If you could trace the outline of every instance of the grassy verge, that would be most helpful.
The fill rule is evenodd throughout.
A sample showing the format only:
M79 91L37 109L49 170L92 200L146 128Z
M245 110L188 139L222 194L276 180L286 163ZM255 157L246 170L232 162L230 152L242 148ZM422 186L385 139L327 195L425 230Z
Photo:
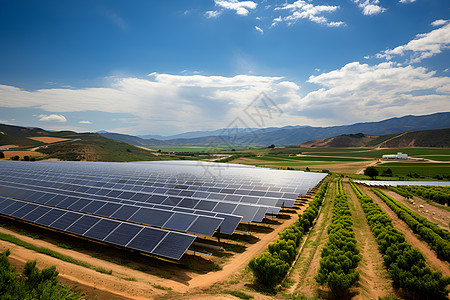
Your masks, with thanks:
M100 267L96 267L88 263L75 259L71 257L52 250L44 247L39 247L24 241L12 235L3 233L0 232L0 240L10 242L22 247L29 249L42 254L48 255L66 262L72 263L86 268L94 270L98 272L111 275L113 270L106 270Z

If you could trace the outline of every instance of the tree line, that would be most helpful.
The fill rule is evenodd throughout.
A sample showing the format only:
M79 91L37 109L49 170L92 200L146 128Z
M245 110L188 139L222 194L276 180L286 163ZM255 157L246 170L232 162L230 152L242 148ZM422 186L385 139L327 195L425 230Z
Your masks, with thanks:
M326 179L321 185L316 194L314 199L309 205L307 209L299 217L297 221L280 232L277 240L269 245L265 252L257 257L252 258L248 265L254 276L257 284L261 287L268 290L272 289L282 281L288 272L299 250L300 243L304 234L308 232L312 226L314 220L317 216L327 190L330 179Z
M450 282L450 277L443 277L441 272L433 272L426 264L424 255L416 248L413 248L405 239L404 235L393 227L392 221L383 209L368 196L355 184L351 181L351 185L361 204L371 230L378 244L378 248L383 257L384 263L395 285L410 293L412 297L423 299L446 299L449 291L446 287Z
M402 185L404 186L390 187L389 189L409 199L414 195L424 199L431 200L443 205L445 204L450 205L450 187L423 186L406 186Z

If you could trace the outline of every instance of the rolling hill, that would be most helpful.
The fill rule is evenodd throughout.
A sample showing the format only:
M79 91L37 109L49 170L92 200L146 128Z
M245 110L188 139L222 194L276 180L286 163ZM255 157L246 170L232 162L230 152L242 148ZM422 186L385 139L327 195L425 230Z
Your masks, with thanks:
M209 132L201 132L202 136L198 136L194 138L187 138L193 135L187 134L178 135L174 138L161 140L153 138L151 139L146 139L133 136L114 133L100 133L106 137L118 140L135 145L147 147L165 147L188 146L226 146L231 147L265 145L294 145L313 140L330 138L345 134L354 134L363 132L367 135L380 136L415 131L431 130L435 129L450 128L450 112L443 112L434 114L421 116L406 116L398 118L393 118L377 122L360 123L349 125L325 127L295 126L288 126L279 128L275 127L268 128L239 130L231 129L226 129L211 131L211 136L205 136Z
M319 139L301 143L299 146L303 148L315 147L320 148L335 148L358 147L396 148L430 147L450 148L450 128L444 129L407 132L403 133L378 136L361 133L355 134L347 134L325 139Z
M0 147L9 149L3 151L8 158L8 153L23 156L19 154L34 156L47 159L54 158L64 160L114 161L162 160L168 158L164 156L158 156L147 150L122 142L110 139L95 133L78 133L70 131L51 132L38 128L29 128L0 124Z

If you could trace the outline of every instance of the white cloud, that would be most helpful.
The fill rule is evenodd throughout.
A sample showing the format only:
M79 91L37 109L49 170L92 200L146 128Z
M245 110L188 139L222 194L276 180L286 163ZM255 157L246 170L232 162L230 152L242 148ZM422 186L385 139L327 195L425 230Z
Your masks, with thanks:
M377 54L377 58L385 58L389 60L396 56L403 56L410 54L408 63L416 63L426 58L428 58L440 53L445 50L450 48L450 22L443 23L439 20L438 20L440 24L445 24L444 26L427 33L417 35L415 39L404 45L399 46L393 49L389 49ZM438 21L436 21L431 24L434 24Z
M205 16L208 18L218 18L216 17L220 16L221 12L216 10L217 11L207 11L205 12Z
M81 124L88 124L88 125L92 124L92 122L87 120L83 120L78 122Z
M379 0L353 0L354 4L355 3L361 8L364 15L376 15L381 13L385 11L386 9L377 4L379 4Z
M412 3L416 1L417 0L399 0L400 3Z
M233 10L239 15L245 16L249 14L249 9L254 9L257 7L257 3L253 1L242 1L240 2L236 0L215 0L215 4L220 7L226 9Z
M450 21L448 20L438 19L431 23L432 26L441 26L446 24Z
M77 89L43 89L32 91L26 91L16 87L4 85L0 85L0 107L31 108L41 109L53 113L89 111L97 111L109 113L126 113L137 119L136 124L126 124L127 128L121 132L147 132L176 133L188 130L200 130L206 128L220 128L225 126L243 111L243 110L259 93L264 92L271 96L277 103L284 104L299 98L297 92L299 88L295 83L289 82L280 77L240 75L230 77L218 76L161 74L155 73L150 77L143 78L115 78L108 87ZM119 126L123 126L122 122L118 121Z
M262 34L264 34L264 33L263 29L259 28L261 27L255 26L255 29Z
M45 115L42 114L37 116L39 119L39 121L48 121L63 122L67 122L67 120L63 115L59 115L55 114Z
M346 65L340 69L310 77L308 82L319 85L320 88L306 95L297 107L301 115L315 115L319 117L322 113L324 118L332 118L339 122L346 120L358 121L377 120L408 114L425 114L450 110L450 104L448 100L450 95L450 77L435 77L436 72L420 67L407 66L402 67L390 62L385 62L374 66L354 62Z
M279 16L279 17L273 19L272 26L284 21L289 25L291 25L301 19L308 19L313 22L324 25L332 27L338 27L346 24L340 21L338 22L330 22L327 18L323 16L324 13L328 13L335 12L340 6L320 5L314 5L302 0L298 0L291 4L287 3L279 7L275 7L275 11L282 11L287 10L290 14L284 17Z

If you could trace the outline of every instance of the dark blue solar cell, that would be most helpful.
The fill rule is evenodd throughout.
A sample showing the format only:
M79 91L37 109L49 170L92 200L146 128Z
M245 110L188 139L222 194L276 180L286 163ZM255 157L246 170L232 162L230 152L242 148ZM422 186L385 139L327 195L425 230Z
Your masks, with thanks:
M197 209L211 211L212 211L217 204L218 203L214 201L202 200L197 204L198 205L194 208Z
M102 240L120 224L116 221L109 220L105 219L102 219L98 222L90 229L85 233L83 235L90 237L95 239Z
M2 210L2 213L6 215L12 215L12 213L13 213L24 206L25 206L26 202L22 202L16 201L10 205Z
M36 221L39 218L51 210L51 208L43 206L40 206L28 214L23 217L24 220L32 222Z
M267 193L263 191L254 191L256 190L252 191L248 194L252 196L257 196L262 197Z
M224 199L226 195L225 194L211 193L208 198L208 199L215 200L222 200Z
M180 201L182 201L183 198L179 197L168 196L166 200L161 203L163 205L173 206L177 206L178 205Z
M60 230L64 230L71 225L83 215L81 214L80 214L72 212L68 212L51 224L50 227L55 228Z
M127 247L128 247L146 252L151 253L155 246L160 242L162 238L169 233L166 231L160 230L148 227L144 227L144 229L140 232L128 243Z
M100 220L100 218L95 216L86 215L82 215L82 217L80 218L67 228L66 231L77 234L83 234L96 223Z
M258 203L256 202L260 199L257 197L247 196L243 196L241 200L242 203Z
M101 195L103 196L108 194L108 193L112 190L103 188L99 190L96 194L97 195Z
M119 196L122 192L123 194L123 191L113 190L106 195L106 196L110 197L114 197L112 198Z
M187 197L191 197L195 192L193 191L183 190L185 191L181 191L179 194L179 196Z
M67 208L73 204L81 198L74 197L70 196L72 197L67 197L67 198L63 200L57 205L58 207Z
M223 199L226 201L239 202L243 196L235 195L225 195L227 196Z
M48 226L61 216L67 212L62 210L56 209L52 209L44 215L35 221L37 223L43 225Z
M153 195L145 202L157 204L161 204L167 197L168 196L157 195Z
M143 228L142 226L134 225L135 224L122 223L109 235L103 240L105 241L124 246Z
M113 214L112 213L111 217L123 220L128 220L139 208L140 207L125 205L120 208Z
M242 220L242 217L238 216L231 215L227 215L218 213L216 216L220 218L224 218L224 220L220 226L220 232L222 233L229 234L233 234L234 231Z
M133 192L125 191L127 192L124 192L121 194L120 195L118 198L126 200L128 200L132 199L132 197L137 193Z
M91 203L84 207L81 211L88 213L94 213L99 209L106 203L102 201L99 201L93 200Z
M180 259L185 252L189 247L195 239L196 237L192 235L183 235L178 233L170 232L153 251L153 253L158 255L175 259Z
M178 212L173 214L173 215L164 225L165 228L173 229L182 231L186 231L187 227L188 229L196 219L197 217L196 215L190 214L178 213Z
M193 199L189 198L184 198L179 204L178 206L188 208L192 208L196 206L200 200Z
M122 206L122 204L112 203L107 203L94 213L94 214L105 216L111 216L118 208Z
M59 203L63 201L63 200L67 198L67 196L63 195L54 195L54 197L52 197L44 203L47 205L54 206L58 206Z
M32 211L38 207L38 205L29 203L29 204L24 205L24 206L13 213L11 214L12 216L17 218L21 218Z
M212 236L223 222L223 218L215 218L204 216L198 216L198 218L194 221L190 227L186 228L186 230L185 231L197 234L207 235L208 236Z
M17 201L15 201L11 199L4 198L4 201L0 203L0 212L4 212L2 211L4 210L9 206L16 202Z
M89 191L89 187L83 186L79 187L76 191L81 193L85 193L88 189Z
M134 222L151 225L156 226L160 226L164 225L171 216L174 213L168 211L158 210L147 208L141 208L132 216L131 216L129 220Z
M76 210L80 210L87 205L93 201L91 200L84 199L80 199L68 207L69 209Z
M150 195L143 193L136 193L132 198L131 196L130 200L142 202L145 202L150 196Z

